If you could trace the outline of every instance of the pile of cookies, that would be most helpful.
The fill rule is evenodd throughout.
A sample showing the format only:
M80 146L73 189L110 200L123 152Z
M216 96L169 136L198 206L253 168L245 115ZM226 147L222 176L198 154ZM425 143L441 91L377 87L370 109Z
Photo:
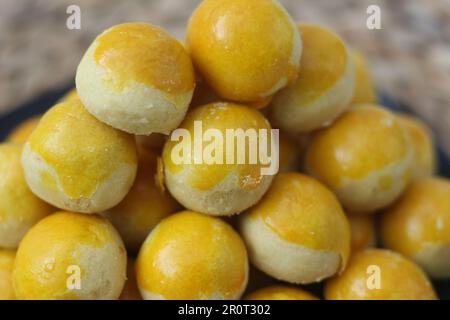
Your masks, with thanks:
M18 126L0 147L0 298L5 299L307 299L319 299L302 286L323 281L325 299L437 299L430 279L450 279L450 181L436 176L435 146L430 131L421 120L389 111L378 104L368 65L362 54L350 48L338 34L320 25L296 23L277 0L204 0L190 17L185 43L179 42L161 28L147 23L126 23L110 27L95 39L81 59L76 74L76 88L41 117L33 118ZM191 162L174 161L180 150L179 130L194 136L198 127L226 137L228 130L280 131L279 139L255 137L257 144L268 143L279 151L279 173L263 175L264 161L238 163L201 161L197 155L211 152L211 144L194 144L183 156ZM212 153L235 157L238 149L220 144Z

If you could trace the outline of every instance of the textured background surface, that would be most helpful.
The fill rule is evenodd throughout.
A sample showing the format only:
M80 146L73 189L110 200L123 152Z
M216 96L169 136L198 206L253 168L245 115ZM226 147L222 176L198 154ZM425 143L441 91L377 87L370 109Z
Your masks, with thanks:
M353 46L360 49L369 57L378 87L405 102L430 123L446 151L450 155L450 0L281 0L296 20L322 23L336 30ZM184 36L184 29L190 13L200 1L196 0L52 0L1 0L0 8L0 115L44 91L73 81L75 69L84 51L95 36L104 29L116 23L128 21L145 21L163 26L181 40ZM369 31L366 27L366 7L371 4L378 4L382 10L382 30ZM80 5L82 13L82 29L70 31L66 27L66 9L69 4Z

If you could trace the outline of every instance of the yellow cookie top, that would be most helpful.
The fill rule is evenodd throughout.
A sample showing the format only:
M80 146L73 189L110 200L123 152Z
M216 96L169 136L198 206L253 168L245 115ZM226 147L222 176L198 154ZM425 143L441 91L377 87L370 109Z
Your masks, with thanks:
M326 283L325 292L326 299L337 300L406 300L410 299L417 300L424 300L437 299L436 295L430 282L422 270L412 262L399 254L388 250L374 249L368 249L356 253L352 256L346 269L342 274L333 278Z
M256 153L257 159L252 164L250 160L251 148L249 139L245 139L245 160L238 164L238 148L240 139L235 136L226 135L229 129L242 129L244 132L249 129L255 133L255 142L259 145L260 141L258 133L260 129L265 129L267 133L267 146L270 147L270 124L260 112L241 105L229 103L215 103L199 107L190 111L178 129L185 129L189 132L191 141L189 149L186 153L190 163L175 163L172 158L179 155L186 156L183 151L183 138L178 141L167 141L163 151L163 159L165 168L172 174L186 174L186 182L189 186L198 190L205 191L212 189L230 175L234 173L238 174L238 187L247 190L253 190L261 184L262 178L261 169L263 165ZM221 143L213 137L211 141L196 141L195 138L202 138L195 129L196 123L200 125L204 134L208 131L212 133L218 132L223 139ZM195 164L195 159L200 153L203 158L200 164ZM227 156L231 156L233 161L227 162ZM195 148L199 146L201 152L195 152ZM234 147L227 149L234 140Z
M413 170L413 175L416 177L425 177L434 174L436 170L437 163L432 133L424 122L417 118L405 115L397 115L398 121L406 128L410 135L415 154L415 164Z
M77 290L71 290L67 285L68 271L71 266L76 266L80 268L81 280L96 267L95 262L84 260L91 255L85 254L92 250L105 248L110 245L119 247L120 256L113 258L117 260L127 254L117 233L113 227L107 220L95 215L89 215L62 211L51 215L42 220L31 229L23 239L17 252L14 270L14 284L18 298L37 299L78 299ZM112 261L103 261L108 264ZM110 252L116 254L116 250Z
M246 249L239 235L226 223L220 219L189 211L183 211L164 219L149 236L140 251L137 261L137 278L140 289L163 297L167 299L229 299L234 297L246 286L248 267Z
M314 179L299 173L281 173L275 177L270 188L261 201L249 210L250 219L263 219L264 223L284 240L313 249L321 251L329 251L339 253L342 259L341 269L345 268L350 249L350 227L346 217L338 201L331 191Z
M450 180L442 178L424 178L412 182L407 189L402 197L392 206L385 211L382 217L380 227L381 236L385 245L408 256L412 256L424 249L430 244L450 246Z
M366 105L350 110L343 115L329 127L317 132L312 138L306 157L306 165L309 171L330 187L339 188L345 179L360 180L377 171L401 161L408 157L412 151L410 140L404 128L400 124L392 113L379 107ZM388 178L380 177L379 183L389 186ZM404 180L408 179L410 175L406 174Z
M297 77L301 52L301 40L295 25L286 10L275 0L206 0L201 3L192 15L189 22L187 36L187 45L195 65L208 84L212 86L216 92L222 96L235 101L255 102L273 95L279 89L286 85Z
M286 286L280 285L275 285L260 289L247 295L242 299L246 300L317 300L318 298L303 289Z
M368 63L362 53L356 50L352 50L352 57L355 69L355 89L353 98L351 104L357 104L376 103L376 93L369 67Z
M15 252L13 251L4 250L0 249L0 300L15 300L15 292L13 286L12 276L13 266L15 258Z
M163 91L172 94L181 94L192 90L195 85L194 73L191 61L184 47L176 40L159 27L143 23L123 23L115 26L107 30L97 37L94 43L95 48L94 55L95 62L108 71L107 81L118 91L124 90L130 83L137 82Z
M283 91L283 94L289 93L290 97L295 100L295 105L299 108L305 108L318 99L338 82L344 75L347 69L349 62L349 57L346 46L339 36L333 32L319 25L305 24L300 24L299 29L303 43L303 50L301 58L301 67L297 82Z
M365 249L368 247L375 245L375 225L374 220L372 216L368 214L353 214L348 216L351 228L351 253Z
M10 222L23 223L30 226L47 215L52 212L52 207L34 195L29 188L25 180L20 160L22 149L21 145L10 143L2 143L0 146L0 167L1 187L0 216L0 222L6 225Z
M14 143L22 144L26 142L28 138L37 126L41 118L41 116L35 116L26 120L21 123L16 127L14 129L7 137L7 141Z
M89 113L77 99L57 104L44 115L38 126L28 140L30 150L40 156L56 173L59 184L67 195L72 198L90 197L94 194L100 184L104 181L117 169L124 165L136 165L137 161L135 142L133 136L113 128L99 121ZM42 173L42 181L53 188L57 188L57 183L51 174L43 169Z

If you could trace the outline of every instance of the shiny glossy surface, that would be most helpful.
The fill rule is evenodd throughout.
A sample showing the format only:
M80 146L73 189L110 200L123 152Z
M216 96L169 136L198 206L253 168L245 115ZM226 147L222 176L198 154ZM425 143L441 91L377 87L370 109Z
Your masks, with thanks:
M380 230L383 243L389 248L409 256L412 256L425 249L431 244L438 245L450 246L450 180L442 178L425 178L412 182L398 202L384 212L381 221L381 226ZM439 259L445 259L442 255Z
M95 46L94 58L97 64L105 68L108 72L107 80L116 90L121 91L134 81L143 84L156 88L165 92L175 94L188 92L194 88L195 82L192 64L183 46L175 39L158 27L149 24L139 23L126 23L112 27L99 36L94 42Z
M362 179L374 172L405 159L411 151L411 145L406 133L393 114L386 110L375 106L366 106L348 111L329 127L320 131L313 137L307 153L306 162L308 169L320 178L324 183L333 188L339 188L345 179L357 180ZM391 177L389 175L379 177L379 184L381 188L388 189L391 183ZM408 171L404 178L409 179Z
M135 165L137 161L135 142L133 136L113 128L99 121L87 112L82 103L77 100L59 103L46 113L28 141L31 150L40 156L50 166L55 170L59 184L67 195L72 198L88 197L92 196L100 184L106 180L112 173L122 165ZM55 189L58 184L50 173L42 170L42 182Z
M187 36L187 45L195 65L208 84L212 86L217 93L226 98L237 101L256 102L267 97L296 78L298 73L301 50L301 41L295 25L289 15L276 0L230 0L226 1L212 0L206 0L201 3L191 17L189 22Z
M248 264L245 246L237 233L227 224L221 220L190 211L184 211L164 219L149 236L140 251L137 262L137 278L140 289L161 296L166 299L229 299L235 297L245 286L247 279Z
M342 268L344 268L349 255L350 245L350 227L346 217L336 197L324 186L314 179L300 173L285 173L276 176L269 190L260 202L249 210L249 214L252 219L261 218L268 227L286 241L320 251L329 251L339 253L342 260Z
M83 261L85 252L91 250L102 250L107 244L112 243L117 244L120 255L115 258L119 261L126 253L116 231L108 221L95 215L89 215L67 212L58 212L41 221L31 229L24 238L17 252L14 273L14 285L18 299L78 299L77 290L68 289L67 282L68 276L67 271L69 266L79 266L82 279L88 273L95 272L95 269L85 269L87 261Z
M346 269L342 274L333 278L326 283L325 292L326 299L333 300L431 300L437 298L430 281L419 267L409 260L398 254L391 251L378 249L370 249L358 252L352 256ZM380 287L376 289L376 282L371 281L370 277L376 274L373 270L379 270Z
M244 164L237 164L237 151L238 143L236 138L234 138L234 149L228 153L234 157L233 163L229 164L226 163L226 147L232 139L227 139L226 129L255 129L257 134L259 129L266 129L269 135L268 146L270 146L270 125L263 115L257 111L244 106L230 103L216 103L203 106L195 109L189 112L180 127L188 130L191 136L191 152L189 156L191 164L177 164L172 161L172 152L177 152L179 143L178 141L168 141L164 147L163 156L164 166L173 174L179 174L186 169L186 183L195 189L205 191L213 188L231 174L238 173L238 183L237 188L249 190L257 188L261 183L262 178L261 171L262 164L259 160L253 164L247 159L250 152L250 145L246 141L245 151L247 156ZM205 161L201 164L194 164L194 145L198 144L195 140L194 122L201 121L204 134L208 129L219 130L223 139L223 156L222 163L217 164L215 163L209 164ZM207 149L213 143L204 141L201 150L202 154L210 154ZM259 138L255 139L259 144Z

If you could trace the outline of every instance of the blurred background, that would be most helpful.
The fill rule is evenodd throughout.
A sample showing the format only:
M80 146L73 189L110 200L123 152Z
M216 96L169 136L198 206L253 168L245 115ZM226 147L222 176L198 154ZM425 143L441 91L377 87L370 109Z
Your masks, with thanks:
M339 32L349 44L366 54L369 59L378 88L409 106L432 126L439 142L450 156L450 0L280 0L296 21L321 23ZM73 82L75 71L83 53L96 35L113 24L129 21L142 21L160 25L179 39L183 39L188 18L200 0L17 0L1 0L0 5L0 117L46 91L68 85ZM367 7L374 4L381 8L382 30L370 30L366 28ZM81 8L81 30L68 30L66 26L67 7L73 3Z

